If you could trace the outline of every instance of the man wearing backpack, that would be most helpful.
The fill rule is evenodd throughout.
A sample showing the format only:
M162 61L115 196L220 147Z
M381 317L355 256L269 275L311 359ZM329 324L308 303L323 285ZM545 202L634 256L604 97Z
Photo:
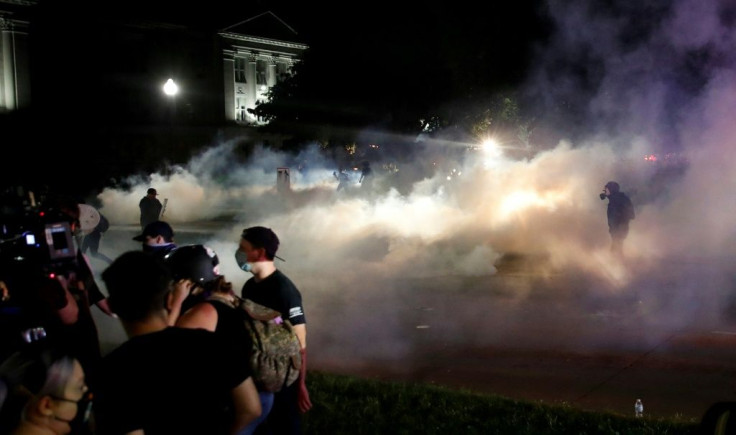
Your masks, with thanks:
M257 434L302 434L300 413L306 413L312 406L305 383L306 369L306 319L303 311L301 294L291 280L275 267L274 258L282 258L275 256L279 246L279 239L271 229L260 226L245 228L242 234L238 249L235 254L236 261L241 269L254 275L244 285L241 291L241 297L279 312L282 318L290 321L301 345L301 365L299 377L297 381L275 393L273 407L266 420L257 430Z
M604 187L603 191L600 196L601 201L608 197L607 217L610 235L612 240L611 247L611 252L618 256L623 256L623 241L627 237L629 230L629 222L635 218L635 214L633 205L629 197L624 193L620 191L620 187L618 183L614 181L609 181Z

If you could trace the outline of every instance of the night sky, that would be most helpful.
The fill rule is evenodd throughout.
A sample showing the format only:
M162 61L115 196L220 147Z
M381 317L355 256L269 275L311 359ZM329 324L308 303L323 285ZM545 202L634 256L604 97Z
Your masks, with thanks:
M576 142L598 135L615 136L611 146L625 146L634 137L645 137L655 151L681 151L688 143L677 124L689 117L693 104L703 97L717 75L732 66L731 44L735 12L732 4L722 0L672 2L659 0L641 4L612 0L592 6L583 1L490 2L481 6L470 2L431 2L409 7L385 1L360 4L322 3L317 7L300 2L208 2L206 7L182 6L168 0L155 3L155 8L143 1L79 2L42 2L36 28L42 53L32 66L36 74L47 74L38 84L34 109L52 128L45 129L59 134L39 141L62 140L77 133L81 142L102 124L125 123L129 116L162 113L154 96L147 107L132 98L131 88L141 95L155 95L154 80L126 75L132 67L126 56L139 50L126 48L125 40L100 38L107 23L148 19L186 26L196 32L222 28L270 9L294 28L311 48L308 54L314 80L309 83L315 92L327 94L323 103L343 112L360 111L381 114L409 107L430 111L443 106L464 104L481 94L501 89L514 89L536 125L536 140L550 147L565 137ZM99 86L99 69L106 71L105 87ZM96 144L87 144L82 154L89 155ZM180 46L183 51L196 54L196 49ZM34 124L19 131L35 130ZM150 43L151 51L162 48ZM77 107L89 109L80 115Z

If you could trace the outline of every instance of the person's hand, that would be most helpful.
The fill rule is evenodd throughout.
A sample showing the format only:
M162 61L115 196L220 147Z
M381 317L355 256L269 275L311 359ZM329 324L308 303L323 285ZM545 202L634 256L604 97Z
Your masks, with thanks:
M311 409L312 405L306 385L306 369L307 365L306 356L306 348L301 348L300 351L301 361L300 374L298 379L299 385L298 395L297 402L300 413L305 413Z
M298 394L298 406L300 413L305 413L311 409L312 405L307 388L305 382L300 381Z
M171 301L172 305L180 307L185 299L189 296L193 288L194 284L191 280L185 279L181 279L174 284L174 288L172 292L172 297Z
M65 289L71 292L85 292L85 286L83 280L78 280L74 274L72 274L68 277L63 274L58 274L55 278L62 286Z
M9 300L10 298L10 293L8 288L5 282L4 281L0 281L0 295L2 295L1 300L2 301L4 302Z

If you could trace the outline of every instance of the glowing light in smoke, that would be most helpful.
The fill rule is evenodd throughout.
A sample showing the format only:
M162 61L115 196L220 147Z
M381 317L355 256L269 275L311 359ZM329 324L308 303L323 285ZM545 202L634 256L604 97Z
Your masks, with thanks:
M484 153L488 156L494 158L501 157L502 153L501 149L498 143L493 139L486 139L481 146Z
M483 162L483 166L487 169L496 166L503 157L501 148L497 141L490 138L483 141L481 145L481 149L485 157Z

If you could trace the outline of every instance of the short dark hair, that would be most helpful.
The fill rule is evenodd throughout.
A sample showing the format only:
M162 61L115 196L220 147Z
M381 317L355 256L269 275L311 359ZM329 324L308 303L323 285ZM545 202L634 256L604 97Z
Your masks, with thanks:
M264 248L266 255L269 260L273 260L279 247L280 241L274 232L269 228L261 226L255 226L244 229L241 235L241 237L249 242L256 248Z
M142 320L152 314L165 308L165 299L171 288L172 279L169 271L161 259L140 251L128 251L120 256L102 272L102 278L108 290L110 309L125 321L135 321Z

